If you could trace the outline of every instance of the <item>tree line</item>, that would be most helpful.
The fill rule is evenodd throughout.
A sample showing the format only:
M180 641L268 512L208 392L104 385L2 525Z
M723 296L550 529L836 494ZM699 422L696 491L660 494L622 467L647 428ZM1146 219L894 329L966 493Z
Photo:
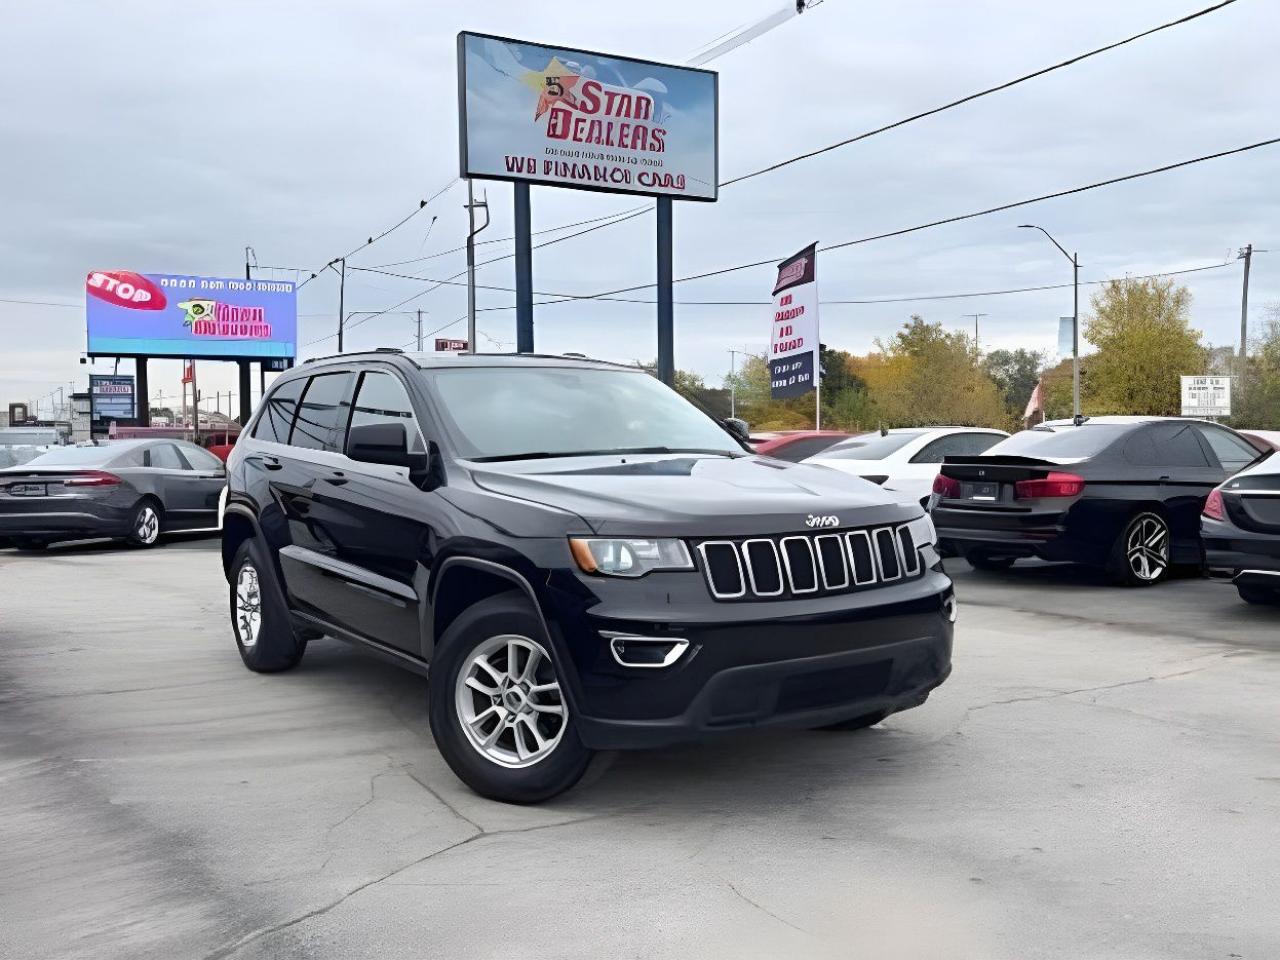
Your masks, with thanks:
M1045 353L1025 349L980 351L973 337L914 314L889 339L876 339L873 350L861 356L823 344L820 351L822 427L853 432L903 426L949 424L1021 429L1027 402L1039 383L1045 419L1070 418L1072 411L1072 359L1050 364ZM1169 279L1111 280L1091 296L1090 311L1081 317L1081 405L1083 414L1179 415L1181 375L1234 375L1232 426L1261 428L1280 427L1280 305L1272 305L1243 362L1231 348L1205 345L1202 332L1191 325L1191 292ZM691 373L679 371L676 388L722 413L732 392L736 413L758 431L813 428L815 413L814 394L789 400L770 399L768 364L763 356L751 356L716 390Z

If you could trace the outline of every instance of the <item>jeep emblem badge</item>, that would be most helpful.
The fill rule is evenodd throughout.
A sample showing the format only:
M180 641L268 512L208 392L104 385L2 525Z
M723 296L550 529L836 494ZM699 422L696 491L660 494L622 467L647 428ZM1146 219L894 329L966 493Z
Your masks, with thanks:
M831 515L818 516L816 515L809 515L805 521L806 525L811 528L820 528L835 527L839 526L839 521L838 517Z

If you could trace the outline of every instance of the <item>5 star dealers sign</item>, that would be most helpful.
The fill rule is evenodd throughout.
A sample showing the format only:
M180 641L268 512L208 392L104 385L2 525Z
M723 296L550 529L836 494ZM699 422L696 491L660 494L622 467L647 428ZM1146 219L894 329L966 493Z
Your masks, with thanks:
M811 245L779 264L777 280L773 289L773 311L768 362L773 400L803 396L817 387L819 342L818 303L816 280L816 243Z
M463 32L458 37L461 176L517 180L604 191L714 201L718 192L718 76L713 72Z

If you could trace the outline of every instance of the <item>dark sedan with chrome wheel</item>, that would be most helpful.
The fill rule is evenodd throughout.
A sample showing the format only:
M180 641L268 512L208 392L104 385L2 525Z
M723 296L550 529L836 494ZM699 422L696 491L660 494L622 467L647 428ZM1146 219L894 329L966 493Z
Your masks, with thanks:
M1250 603L1280 605L1280 458L1271 455L1241 472L1210 493L1201 516L1201 533L1205 554L1206 571L1211 578L1228 580L1235 585L1241 599Z
M1257 459L1260 452L1235 432L1214 423L1176 418L1142 417L1095 417L1078 424L1044 426L1024 431L996 444L983 456L947 459L934 486L929 506L942 543L980 569L1003 569L1026 557L1081 563L1103 569L1118 583L1137 586L1158 583L1174 564L1200 564L1199 513L1207 495L1224 479Z
M54 542L96 538L118 538L140 547L153 546L164 532L217 527L219 498L226 481L225 466L214 456L196 445L176 440L125 440L93 445L53 448L22 465L0 470L0 541L7 540L20 549L39 550Z

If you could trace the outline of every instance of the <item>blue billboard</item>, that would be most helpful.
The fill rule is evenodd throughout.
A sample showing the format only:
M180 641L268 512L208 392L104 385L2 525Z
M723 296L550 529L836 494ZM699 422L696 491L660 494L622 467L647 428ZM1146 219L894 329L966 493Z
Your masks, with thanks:
M297 342L296 284L288 281L235 279L112 271L91 271L86 278L87 351L90 355L236 359L295 358Z

